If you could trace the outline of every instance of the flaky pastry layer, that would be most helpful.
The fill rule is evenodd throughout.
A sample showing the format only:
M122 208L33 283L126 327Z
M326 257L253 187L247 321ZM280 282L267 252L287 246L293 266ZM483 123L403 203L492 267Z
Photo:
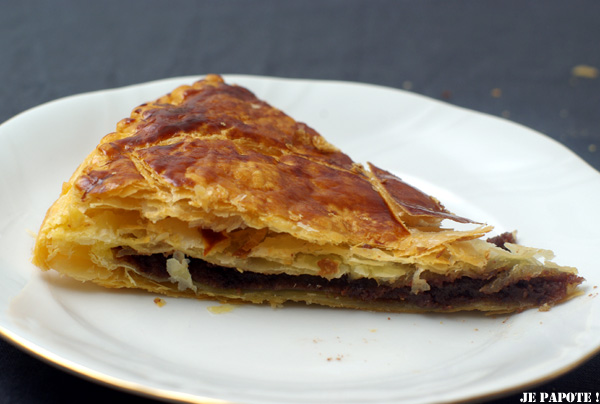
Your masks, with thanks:
M133 287L170 295L276 304L299 301L330 306L393 311L454 311L458 310L509 311L550 304L572 297L582 279L576 276L576 269L554 265L549 252L508 243L502 248L482 239L492 228L451 213L439 201L370 163L366 167L356 163L307 125L300 123L258 98L242 87L226 84L220 76L210 75L190 86L182 86L157 100L135 108L130 117L120 121L115 132L106 136L75 172L47 214L36 240L33 261L43 269L52 268L82 281L92 281L108 287ZM535 302L517 298L496 298L503 289L540 277L561 285L561 292ZM465 284L464 279L477 280L477 297L420 305L421 297L453 282ZM247 275L239 279L233 272L237 288L228 287L226 282L202 283L208 269L196 269L206 263L212 272L232 268ZM368 279L379 287L406 291L410 295L363 293L364 298L348 296ZM473 224L467 231L441 227L443 220ZM299 286L280 280L286 275L310 280ZM255 279L264 279L282 290L262 290ZM313 279L324 281L319 290L310 285Z

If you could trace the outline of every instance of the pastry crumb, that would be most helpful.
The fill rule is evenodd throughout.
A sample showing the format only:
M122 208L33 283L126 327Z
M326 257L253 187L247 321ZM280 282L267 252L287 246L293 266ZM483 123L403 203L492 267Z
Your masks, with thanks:
M162 307L166 305L166 301L163 299L159 297L156 297L154 300L154 302L158 307Z
M597 78L600 74L598 68L592 66L581 64L582 65L577 65L572 68L572 75L576 77L584 78L593 79Z
M500 98L502 95L502 90L499 88L495 88L491 90L491 96L494 98Z
M208 311L214 314L221 314L233 311L235 307L234 305L228 304L221 304L223 305L209 306L207 308Z

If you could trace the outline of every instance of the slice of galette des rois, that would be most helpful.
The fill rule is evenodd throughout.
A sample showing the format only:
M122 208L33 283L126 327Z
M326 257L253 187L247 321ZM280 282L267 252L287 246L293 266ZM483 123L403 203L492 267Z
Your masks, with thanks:
M578 286L583 280L574 268L555 265L550 251L518 245L511 233L489 238L492 227L449 212L440 202L375 164L358 164L313 129L263 101L246 88L224 82L221 76L210 75L191 85L182 85L163 97L135 108L130 116L117 123L116 131L105 136L64 185L60 197L49 209L37 235L32 262L44 270L52 269L81 281L90 281L109 288L137 288L160 294L230 302L267 303L276 307L292 301L332 307L394 312L447 312L470 310L501 314L535 307L546 309L578 294Z

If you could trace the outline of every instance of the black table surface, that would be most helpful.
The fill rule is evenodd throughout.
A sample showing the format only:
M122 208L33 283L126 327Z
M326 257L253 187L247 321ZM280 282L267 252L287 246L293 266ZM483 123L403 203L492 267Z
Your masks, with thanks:
M405 89L453 104L508 119L539 131L565 145L595 169L600 170L600 16L600 2L594 1L416 1L348 0L294 1L127 1L24 1L0 1L0 123L36 105L65 96L170 77L216 73L357 81ZM0 339L0 403L128 402L149 403L154 400L117 390L74 375L43 362ZM593 400L600 389L600 354L596 354L574 369L547 382L493 398L492 402L517 403L523 392L591 392Z

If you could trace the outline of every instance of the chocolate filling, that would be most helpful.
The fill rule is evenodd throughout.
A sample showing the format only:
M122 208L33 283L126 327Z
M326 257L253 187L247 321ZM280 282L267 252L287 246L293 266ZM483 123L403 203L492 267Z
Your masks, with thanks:
M241 296L242 292L268 290L272 291L297 290L323 293L332 296L342 296L362 301L393 302L403 301L423 309L449 309L453 307L460 307L475 301L515 305L522 307L538 306L559 301L566 297L568 285L580 283L583 278L567 273L547 273L539 277L517 281L494 293L487 294L479 290L494 279L478 279L463 277L452 280L442 276L429 274L427 280L431 289L417 294L411 292L411 286L395 286L391 284L378 284L376 280L365 278L351 280L345 275L339 278L329 280L321 277L312 275L262 274L245 271L241 272L236 269L218 266L199 259L191 258L188 268L194 282L215 288L238 292ZM131 255L120 258L136 266L140 272L154 279L167 281L169 276L166 270L166 258L162 253L152 255Z
M505 232L497 236L489 238L486 241L495 245L503 249L508 250L505 246L505 243L516 243L516 240L514 234L509 232Z

